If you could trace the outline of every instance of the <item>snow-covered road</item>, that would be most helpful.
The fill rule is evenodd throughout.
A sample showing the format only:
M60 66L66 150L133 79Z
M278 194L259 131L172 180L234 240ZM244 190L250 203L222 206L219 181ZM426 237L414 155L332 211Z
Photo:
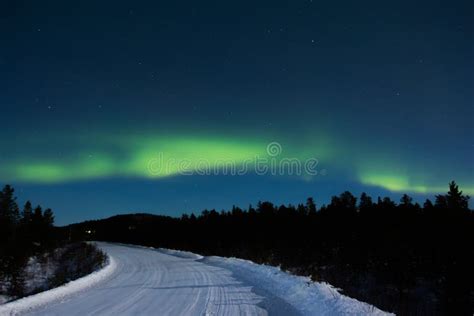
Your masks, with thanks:
M260 266L243 260L214 257L202 258L193 254L114 244L98 243L112 258L114 267L96 283L61 298L53 299L26 311L26 315L208 315L276 315L325 314L330 315L350 313L354 315L384 314L371 306L343 296L335 291L331 292L330 286L317 284L313 287L299 277L290 276L272 267ZM274 285L282 285L277 290ZM29 304L26 299L22 304Z

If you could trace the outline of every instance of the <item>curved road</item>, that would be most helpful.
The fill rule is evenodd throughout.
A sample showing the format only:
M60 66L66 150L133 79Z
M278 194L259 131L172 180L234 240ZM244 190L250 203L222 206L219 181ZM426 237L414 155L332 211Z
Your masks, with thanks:
M230 271L223 268L209 265L190 258L183 258L171 255L155 250L130 246L100 243L100 247L113 257L116 264L116 268L110 277L87 289L63 300L50 303L44 307L30 311L27 315L187 315L266 315L269 310L271 314L295 314L294 310L286 303L273 297L267 297L261 292L257 295L251 286L236 278Z

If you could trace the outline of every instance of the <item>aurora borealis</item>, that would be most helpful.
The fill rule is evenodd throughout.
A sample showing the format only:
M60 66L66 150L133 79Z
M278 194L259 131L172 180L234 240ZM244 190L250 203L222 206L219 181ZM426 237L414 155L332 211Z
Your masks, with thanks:
M411 194L419 201L445 191L450 180L456 180L464 192L474 195L474 129L472 124L474 115L474 31L473 4L467 1L411 2L382 3L372 0L363 6L349 1L343 5L310 1L243 1L234 3L209 1L176 3L130 1L88 1L74 4L57 1L6 1L0 5L1 41L0 127L0 179L41 203L53 207L60 224L122 212L141 211L172 215L200 211L204 208L229 208L234 204L244 206L262 199L282 203L297 203L312 195L320 203L328 202L331 195L346 190L398 198L401 193ZM238 176L214 175L180 175L177 165L184 160L192 171L203 161L218 169L220 161L233 161L238 167L257 157L268 157L267 144L277 141L283 150L277 158L317 159L319 174L315 176L257 175L252 171ZM159 156L176 163L167 169L150 172L150 161Z

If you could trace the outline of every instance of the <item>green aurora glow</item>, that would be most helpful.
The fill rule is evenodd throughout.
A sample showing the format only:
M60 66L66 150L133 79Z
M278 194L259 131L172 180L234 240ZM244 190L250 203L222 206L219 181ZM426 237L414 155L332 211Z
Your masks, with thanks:
M165 135L155 132L149 132L127 136L96 136L92 134L74 138L56 138L53 143L58 147L67 149L67 155L53 155L54 150L40 158L32 159L21 151L7 161L3 161L0 167L0 173L7 181L28 183L51 184L118 177L130 177L154 179L182 175L184 167L186 172L195 172L206 166L213 170L223 169L229 163L236 167L246 165L251 168L256 158L269 157L266 151L269 142L269 137L255 138L246 137L197 135L190 136L180 135ZM423 194L444 192L448 178L422 175L417 164L407 165L401 160L390 159L382 155L370 154L371 158L352 156L352 160L340 158L347 157L351 149L347 144L336 144L328 135L321 137L312 143L298 144L287 141L282 142L282 152L277 158L295 158L303 161L309 158L317 158L325 168L331 167L335 174L339 170L349 170L349 174L355 174L355 180L364 185L379 187L394 192L422 193ZM465 193L474 194L474 185L467 179L457 179ZM36 140L29 145L33 148L46 146L40 141ZM308 176L303 176L301 180L308 180ZM51 141L51 137L46 138Z
M436 185L426 184L424 182L411 179L409 177L401 175L386 173L381 174L374 173L370 174L365 174L360 177L360 183L367 185L381 187L393 192L399 192L401 193L406 192L427 194L430 193L438 193L445 192L447 184L442 185L434 184ZM474 194L474 187L465 182L459 182L464 193L471 195Z
M268 141L253 139L246 139L231 137L194 136L190 137L180 136L155 136L155 134L137 136L117 137L81 137L69 141L67 146L61 143L66 140L57 139L53 142L61 148L68 147L67 156L51 154L41 158L31 159L24 152L17 153L15 158L2 163L0 171L3 177L10 181L32 183L59 183L83 180L116 177L159 178L180 175L183 170L187 172L194 172L208 166L214 171L229 164L238 167L245 164L249 167L254 164L256 158L270 158L266 152ZM302 159L313 157L330 157L330 152L327 146L313 146L319 150L299 151L295 148L283 147L283 154L275 160L286 157ZM34 144L39 147L44 145L40 142ZM90 143L89 139L94 139L94 145Z

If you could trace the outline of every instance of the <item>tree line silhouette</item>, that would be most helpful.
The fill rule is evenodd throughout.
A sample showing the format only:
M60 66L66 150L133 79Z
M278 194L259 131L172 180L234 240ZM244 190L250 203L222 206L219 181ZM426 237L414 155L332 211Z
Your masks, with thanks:
M30 201L26 202L22 210L18 206L17 199L14 194L14 190L10 185L6 185L0 193L0 279L9 281L8 284L7 294L14 296L22 295L24 282L22 273L29 257L46 251L53 248L57 243L59 235L55 233L57 229L53 226L54 222L54 215L51 209L47 209L43 210L38 204L34 209Z
M259 202L256 207L250 206L246 209L235 207L228 211L204 210L199 216L186 214L179 218L146 214L119 215L105 220L90 221L61 228L54 227L54 213L49 209L43 210L40 206L34 207L28 201L20 211L12 186L7 185L0 193L0 278L9 279L8 295L21 296L24 282L22 272L30 256L52 250L66 241L91 239L129 243L187 250L207 255L233 256L282 267L292 273L311 276L314 281L326 281L341 289L346 294L398 314L426 315L441 314L472 315L474 308L474 247L474 215L468 206L469 197L463 194L455 183L451 181L447 194L436 195L434 203L428 200L421 206L404 193L398 204L387 197L374 200L363 192L359 199L347 191L333 198L327 206L318 207L311 197L304 204L276 206L270 202ZM71 261L71 256L65 255L60 261ZM64 281L68 278L61 274L59 283Z
M7 184L0 193L0 295L7 295L8 301L55 287L88 274L103 266L106 260L105 254L93 245L82 242L72 243L68 237L62 233L62 229L54 226L54 215L51 209L43 210L41 206L33 207L32 203L27 201L21 211L14 193L14 189ZM33 259L34 274L27 272L31 259ZM34 278L42 275L39 281ZM39 268L35 263L41 263ZM34 279L26 279L30 276Z
M472 315L474 308L473 272L474 262L474 214L468 207L469 197L463 194L455 182L450 182L448 194L437 195L434 202L428 200L422 205L413 202L412 198L405 194L398 203L385 196L374 201L365 192L358 199L348 191L333 197L330 204L318 208L314 200L309 197L305 204L277 206L269 202L259 202L256 207L250 206L246 209L235 207L228 211L204 210L199 216L186 214L179 218L146 214L118 215L105 220L89 221L63 228L63 234L78 240L88 239L119 242L186 250L203 254L236 257L278 266L295 274L307 275L316 281L325 281L343 290L345 294L401 315Z

